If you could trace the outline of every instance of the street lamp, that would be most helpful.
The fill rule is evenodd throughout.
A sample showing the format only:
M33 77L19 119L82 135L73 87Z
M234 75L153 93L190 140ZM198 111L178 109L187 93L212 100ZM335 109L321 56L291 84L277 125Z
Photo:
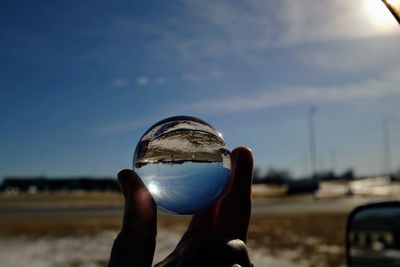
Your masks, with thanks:
M391 147L390 143L389 126L389 120L387 117L382 120L383 140L384 163L384 167L385 175L390 175L392 170L391 157Z
M400 25L400 0L382 0L383 4L384 3L391 13L395 18Z

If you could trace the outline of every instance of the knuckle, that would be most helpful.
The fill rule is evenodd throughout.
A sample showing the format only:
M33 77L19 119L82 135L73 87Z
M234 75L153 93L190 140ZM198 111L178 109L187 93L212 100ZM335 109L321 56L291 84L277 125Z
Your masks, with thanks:
M239 251L243 251L243 250L247 251L247 248L245 244L242 240L238 239L235 239L228 241L228 246L233 249Z

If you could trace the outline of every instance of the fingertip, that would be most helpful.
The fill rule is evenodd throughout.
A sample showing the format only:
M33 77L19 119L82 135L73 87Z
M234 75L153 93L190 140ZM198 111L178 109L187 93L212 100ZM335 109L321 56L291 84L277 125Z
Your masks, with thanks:
M250 148L242 146L241 146L234 149L231 154L232 158L236 160L237 160L239 157L241 161L243 160L247 163L252 165L253 163L253 156L252 151Z
M130 192L135 191L143 187L144 187L144 185L141 180L139 176L133 171L129 169L124 169L119 172L117 178L118 178L118 182L120 186L121 190L125 197L126 198L128 197Z
M122 170L118 173L117 178L119 186L125 198L127 197L127 191L128 185L127 185L131 176L132 176L132 171L128 169L123 169L125 170Z
M124 169L118 173L118 180L125 199L125 204L123 224L123 232L130 231L135 231L135 227L145 229L156 222L156 207L155 202L148 190L145 186L138 174L134 171L129 169ZM154 233L150 233L151 237ZM137 225L142 225L140 227Z
M232 163L231 180L228 188L226 194L222 197L216 218L215 228L228 236L240 239L245 242L247 238L247 233L251 211L251 190L253 171L253 158L251 150L245 147L238 147L232 151L231 156Z
M232 164L232 177L233 181L232 181L234 189L236 191L237 189L241 190L240 187L244 185L246 187L250 186L252 182L253 170L253 156L252 152L249 148L241 146L242 147L235 148L232 152L231 156Z
M118 174L118 178L122 177L120 178L131 176L133 175L133 171L130 169L125 169L121 170Z

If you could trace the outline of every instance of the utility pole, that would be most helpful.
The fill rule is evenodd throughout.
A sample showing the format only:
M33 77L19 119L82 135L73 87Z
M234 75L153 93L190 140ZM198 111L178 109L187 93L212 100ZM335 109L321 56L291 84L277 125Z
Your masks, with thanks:
M308 113L308 123L309 135L310 155L310 160L312 176L313 177L316 175L317 165L316 144L316 140L314 122L314 115L318 109L314 106L313 106L309 108Z
M333 148L330 152L330 165L331 165L330 167L332 172L335 173L336 173L337 162L336 157L336 150L334 149Z
M392 170L391 157L390 139L389 130L389 120L386 116L382 121L383 139L384 165L384 169L385 175L390 175Z

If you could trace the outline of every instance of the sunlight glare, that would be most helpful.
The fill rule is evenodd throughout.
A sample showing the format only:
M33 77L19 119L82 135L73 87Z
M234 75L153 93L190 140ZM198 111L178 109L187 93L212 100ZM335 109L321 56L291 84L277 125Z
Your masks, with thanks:
M370 20L373 25L380 28L383 31L388 31L395 22L390 12L381 0L365 0L364 3L364 9Z
M398 16L400 16L400 0L385 0L391 7Z
M160 191L158 186L156 184L152 183L148 185L148 189L150 192L151 193L155 195L157 195L159 192Z

